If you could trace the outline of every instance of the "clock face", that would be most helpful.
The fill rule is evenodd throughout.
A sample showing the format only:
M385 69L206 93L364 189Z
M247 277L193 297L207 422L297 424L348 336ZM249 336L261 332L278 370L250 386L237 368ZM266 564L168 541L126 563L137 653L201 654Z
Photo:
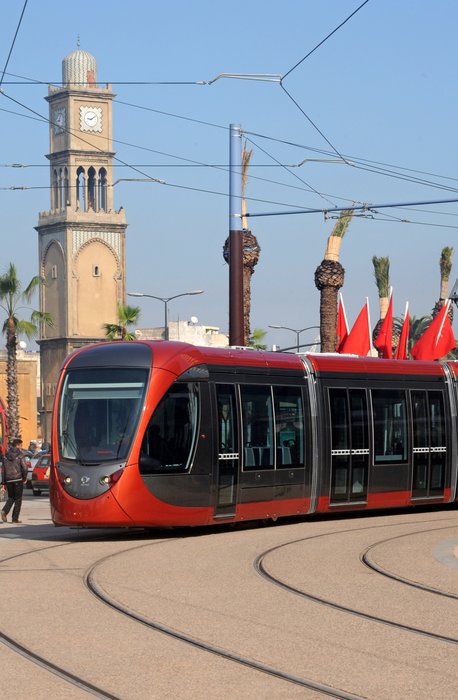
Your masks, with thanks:
M66 117L65 107L57 108L53 114L53 120L54 134L63 133L65 129Z
M80 108L80 130L85 131L102 132L102 107L82 106Z

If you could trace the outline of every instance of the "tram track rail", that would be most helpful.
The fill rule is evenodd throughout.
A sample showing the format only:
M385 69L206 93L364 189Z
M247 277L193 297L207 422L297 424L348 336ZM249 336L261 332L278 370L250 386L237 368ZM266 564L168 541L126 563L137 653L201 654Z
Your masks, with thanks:
M411 536L411 532L408 535L404 534L375 543L366 549L360 556L361 561L366 567L387 578L402 584L442 597L458 600L458 594L451 592L442 590L401 576L390 571L376 563L370 558L370 553L381 544L385 544L391 542ZM420 534L423 532L430 532L430 530L417 532Z
M95 697L101 698L103 700L123 700L79 676L56 664L44 656L39 654L0 629L0 642L2 643L12 651L18 654L33 664L53 674L71 685L88 692ZM76 541L66 542L27 549L27 551L1 558L0 565L4 564L13 560L22 559L30 555L38 554L59 548L71 546L80 540Z
M284 581L266 570L265 561L269 554L291 545L340 534L349 533L380 527L386 527L386 525L336 531L298 539L270 548L258 556L253 563L255 569L260 576L270 583L305 600L372 622L419 635L431 640L458 645L458 638L433 632L400 622L366 612L302 590ZM443 597L457 599L458 596L418 583L409 580L391 573L369 561L367 554L373 548L397 538L387 538L372 545L360 554L360 561L374 572L392 579L401 584L411 586ZM448 530L451 526L445 526L407 533L397 537L406 537L419 533L429 533L433 531Z
M173 627L131 609L106 592L97 581L97 570L105 563L126 553L161 544L172 544L174 540L179 541L183 538L170 533L160 540L143 542L126 547L97 559L81 575L82 583L91 594L117 613L123 615L153 631L189 645L205 653L215 655L225 660L296 686L315 692L319 695L347 700L363 700L366 696L352 693L306 676L291 673L209 642ZM339 529L303 538L292 539L265 550L253 562L254 569L262 578L288 592L321 605L380 624L387 625L407 632L421 635L431 640L457 645L458 638L438 634L358 610L296 588L268 571L265 564L270 553L292 545L321 538L390 527L391 524L383 523L359 528ZM45 657L0 629L0 642L32 663L53 674L69 684L103 700L122 700L122 698ZM375 542L360 552L360 562L378 574L393 579L400 584L410 585L435 594L455 599L458 597L398 576L371 561L371 553L377 546L405 537L430 532L450 529L450 525L442 518L438 527L416 530ZM8 562L62 547L72 546L89 540L98 542L120 537L118 532L104 536L80 538L70 541L48 544L0 559L0 566ZM121 544L130 536L151 538L151 532L122 533ZM423 521L419 520L407 524L418 527ZM392 523L393 527L400 523Z
M285 672L272 666L238 654L217 645L210 643L152 619L137 612L116 600L105 591L96 581L96 572L98 567L122 553L116 553L103 558L94 564L85 574L85 584L90 592L105 604L117 612L122 614L154 631L161 633L192 646L204 652L212 654L224 659L292 684L314 691L324 695L342 700L366 700L363 696L356 695L307 678ZM148 545L141 545L140 548Z

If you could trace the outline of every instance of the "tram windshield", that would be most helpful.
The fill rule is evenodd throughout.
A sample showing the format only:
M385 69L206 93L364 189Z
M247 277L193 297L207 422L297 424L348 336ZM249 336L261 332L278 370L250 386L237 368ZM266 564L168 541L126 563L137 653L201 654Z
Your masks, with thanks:
M101 462L126 459L138 424L138 420L144 397L148 373L146 369L126 368L70 369L65 379L61 394L58 417L58 437L60 458L87 464L100 464Z

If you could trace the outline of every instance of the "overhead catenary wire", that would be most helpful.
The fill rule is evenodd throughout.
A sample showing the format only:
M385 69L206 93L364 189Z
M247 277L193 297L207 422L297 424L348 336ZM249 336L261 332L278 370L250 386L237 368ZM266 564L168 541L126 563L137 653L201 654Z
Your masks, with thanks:
M402 202L383 204L367 204L338 207L334 207L330 209L319 209L305 208L294 211L252 213L248 212L243 215L247 217L257 217L308 214L321 213L327 218L330 213L346 211L361 211L369 213L378 209L385 208L401 208L405 206L426 206L431 204L454 203L458 203L458 198L453 199L435 200L408 202Z
M133 166L114 156L115 161L119 161L122 166L130 168L142 175L149 181L180 189L194 191L219 196L228 197L227 192L220 192L206 188L198 188L196 187L167 182L149 176L137 167ZM326 214L332 211L338 211L344 208L348 208L348 205L342 208L336 207L329 209L300 208L300 205L269 200L251 197L246 197L247 201L266 203L278 206L284 206L297 211L285 212L275 212L276 215L291 213L314 213L321 212ZM34 118L47 123L52 123L48 118L2 92L2 94L7 97L20 106L36 115ZM38 189L51 189L51 186L28 186L20 185L18 186L9 186L0 188L4 191L7 190L14 190L16 191ZM247 216L261 216L269 214L256 214L252 213ZM85 141L78 132L78 138L85 143ZM366 205L362 205L361 209L367 209ZM454 200L439 200L449 202ZM344 199L355 202L355 200Z
M14 47L24 15L28 2L28 0L25 0L19 20L16 29L9 51L4 68L0 77L0 88L3 82L5 73L9 63Z
M295 173L291 171L288 167L283 165L283 168L301 182L307 186L310 191L316 194L330 203L335 204L335 202L331 202L327 197L311 186L311 185L301 178ZM251 143L273 160L274 160L277 165L281 165L277 159L256 143L251 139L246 139Z
M126 162L119 158L115 157L114 159L116 163L133 170L144 176L151 182L157 182L161 184L182 189L188 189L194 191L198 191L215 195L226 196L226 193L217 192L217 191L206 188L199 188L167 182L150 176L145 173L136 166L134 166ZM183 115L178 115L167 112L133 104L131 103L123 103L129 106L140 108L166 115L184 119L202 124L206 126L211 126L226 130L227 131L228 127L201 120L197 120ZM436 187L447 190L458 191L453 188L442 186L437 183L432 183L416 178L409 179L408 177L395 173L379 172L380 169L362 168L360 169L366 169L372 172L378 172L383 175L387 175L393 177L397 177L411 181ZM280 206L285 206L292 209L297 209L298 205L257 198L247 198L251 201L255 201L269 203ZM2 93L5 97L11 99L19 105L38 116L39 120L50 123L49 119L29 108L25 105L6 94ZM118 143L122 143L129 146L152 151L165 155L189 161L191 159L186 159L154 150L120 141L115 141ZM303 180L298 178L304 184L310 188L310 191L326 199L327 195L316 190ZM354 202L358 199L343 198L336 195L330 195L337 199L341 199L343 201L349 201ZM11 186L6 189L30 189L26 186ZM260 134L256 134L259 136L284 143L284 140L276 139ZM315 152L330 153L319 149L310 149ZM273 183L276 184L281 184L286 187L291 185L280 183ZM348 164L347 159L343 158L342 161ZM300 144L295 144L298 146L303 148L304 146ZM84 141L78 133L78 137L84 142ZM285 142L289 145L294 145L290 142ZM282 165L278 160L276 165ZM307 208L307 211L311 211L311 208ZM272 159L273 157L265 151ZM208 164L198 164L207 166ZM257 176L252 176L253 180ZM245 132L249 134L253 132ZM122 104L122 101L117 101ZM23 116L30 116L28 115L20 115ZM339 158L342 158L339 153ZM221 166L214 166L218 168ZM260 149L259 145L256 146Z
M202 188L174 183L167 182L150 176L138 167L130 164L116 157L113 157L117 164L129 168L142 175L152 182L156 182L167 186L185 190L194 191L217 196L228 197L227 193L221 192L206 188ZM284 206L294 210L301 210L301 205L275 201L268 199L262 198L246 197L247 201L254 202L271 204L275 206ZM6 94L1 94L35 115L33 118L49 123L49 119ZM50 189L50 186L33 186L15 185L2 188L3 191L8 190L19 191L33 189ZM332 195L336 198L354 203L357 199L352 199L339 197ZM126 142L120 142L137 148L149 150L154 150L132 144L126 144ZM331 210L316 210L307 207L306 212L319 211L333 211ZM85 141L78 133L78 138L84 142ZM226 130L228 127L220 127ZM251 216L256 216L256 214L251 214ZM24 117L29 115L20 115ZM259 144L255 145L259 148ZM179 158L179 156L171 156ZM280 213L276 212L277 216Z
M286 73L282 75L282 81L289 75L308 58L343 26L356 14L370 1L368 0L364 0L364 2L358 7L344 20L323 39L290 69Z
M362 163L372 164L374 166L383 166L383 168L373 167L367 168L368 172L378 173L408 181L450 191L458 191L458 189L447 187L431 181L420 178L409 178L396 172L391 172L384 168L393 168L453 181L458 181L458 178L391 164L353 156L346 154L338 155L341 162L356 168ZM144 110L173 118L180 119L219 129L229 131L227 126L178 114L156 109L146 106L115 99L114 102L137 109ZM243 133L247 136L254 136L293 147L324 155L334 155L336 151L332 145L333 151L329 151L319 148L248 130ZM113 139L113 142L157 153L162 152L153 149ZM354 200L335 195L329 195L321 193L325 196L331 196L337 199L350 201ZM288 167L300 167L301 163L288 165ZM20 115L26 118L35 118L28 115ZM15 114L11 110L0 110ZM171 155L170 157L179 158L178 156ZM46 119L41 115L40 120Z

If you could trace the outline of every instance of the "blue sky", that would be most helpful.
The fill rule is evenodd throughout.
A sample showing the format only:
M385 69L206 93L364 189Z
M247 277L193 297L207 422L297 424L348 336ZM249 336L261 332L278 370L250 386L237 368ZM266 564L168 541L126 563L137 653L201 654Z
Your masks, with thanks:
M249 213L285 211L294 208L329 208L354 202L376 204L425 201L458 198L457 151L457 51L458 4L453 0L371 0L284 79L283 88L274 83L221 79L211 85L121 84L136 82L206 82L220 73L271 73L284 75L361 4L358 0L254 0L219 3L201 0L160 3L145 0L57 3L53 0L29 0L7 68L0 100L0 194L2 218L1 269L14 261L25 283L38 271L37 212L49 209L48 126L25 107L47 117L47 84L61 80L61 59L75 48L78 34L82 48L96 56L99 83L114 82L114 134L117 157L168 185L121 181L115 188L115 206L124 206L127 217L127 289L165 297L201 287L206 293L170 303L170 320L191 318L228 330L228 269L221 254L228 231L229 123L240 123L254 151L247 192ZM429 314L440 293L439 258L443 246L458 246L458 207L457 203L381 210L353 220L341 248L341 260L346 272L343 293L350 325L369 296L373 326L378 318L378 297L371 263L373 255L390 257L395 315L402 315L407 300L414 316ZM334 220L321 214L254 217L249 222L261 245L261 258L252 279L252 329L277 324L299 329L319 323L319 294L314 285L314 271L321 261ZM12 0L2 6L0 69L4 67L24 2ZM142 301L141 326L162 325L163 305L152 299ZM267 342L291 346L296 339L291 332L269 330ZM10 84L12 74L43 82L39 84ZM139 177L137 172L125 167L116 169L115 178ZM456 253L449 286L458 278L458 249ZM14 162L35 166L23 169L4 167ZM190 167L192 161L222 168ZM313 341L313 332L302 335L303 342ZM21 185L38 189L10 190Z

